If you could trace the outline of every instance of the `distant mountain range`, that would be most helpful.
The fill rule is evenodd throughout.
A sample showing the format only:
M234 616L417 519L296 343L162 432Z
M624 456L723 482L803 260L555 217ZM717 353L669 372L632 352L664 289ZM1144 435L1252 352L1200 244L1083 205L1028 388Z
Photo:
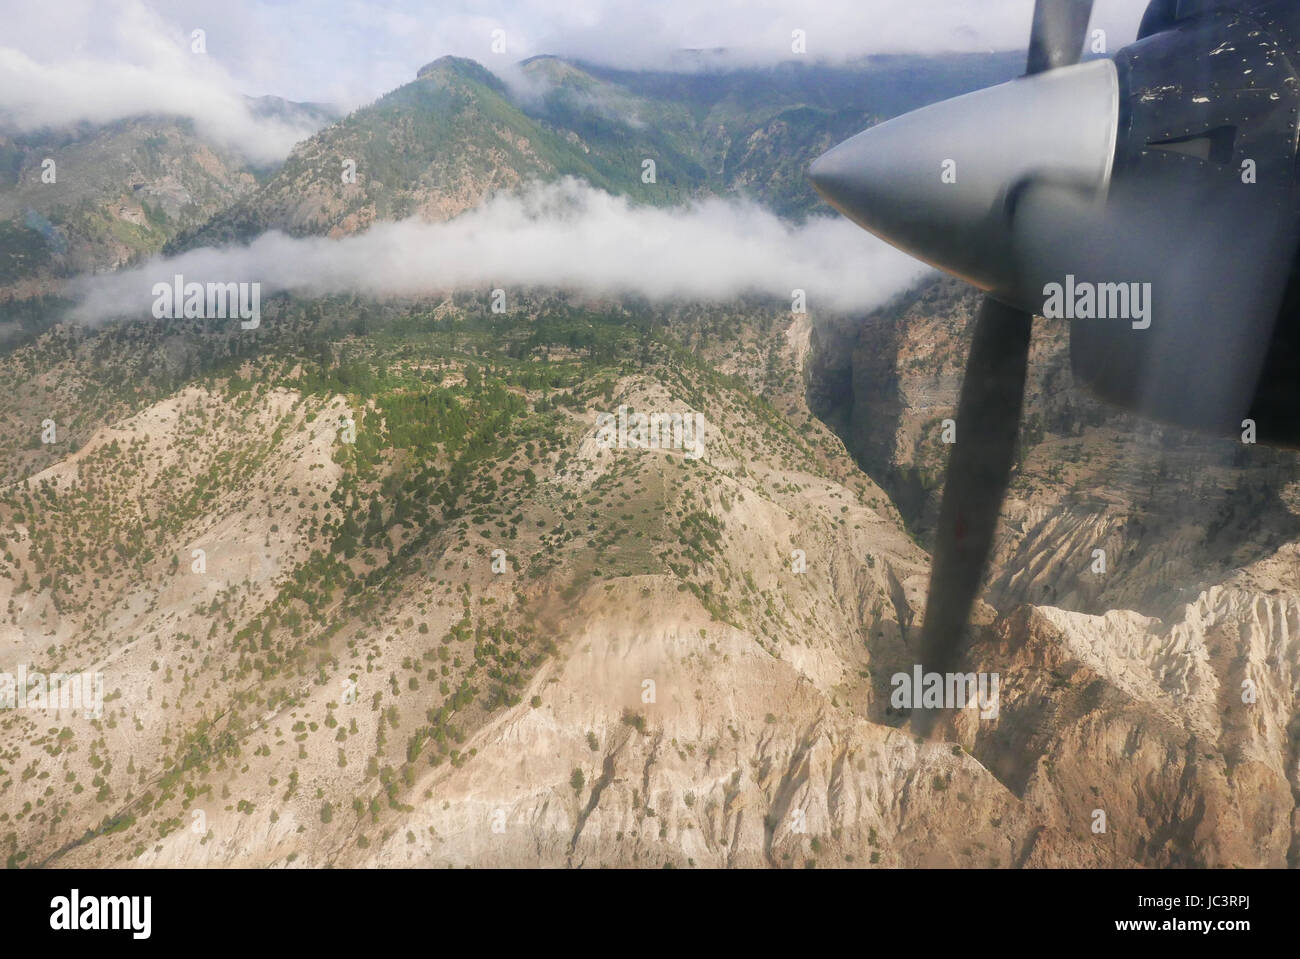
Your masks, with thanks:
M139 116L105 124L84 123L69 127L22 133L0 127L0 301L49 292L59 279L80 273L113 269L160 251L166 242L179 233L202 224L256 186L258 178L272 172L254 166L236 152L203 139L189 119L160 116ZM294 103L274 96L249 99L253 114L312 131L338 118L338 110L327 105Z
M29 133L0 130L0 303L57 294L63 280L77 274L115 269L151 255L248 240L272 228L296 235L349 235L378 222L415 216L442 221L474 207L493 191L515 189L527 180L572 176L639 203L671 205L706 196L746 196L787 218L800 219L820 206L803 173L810 160L841 138L918 105L1013 77L1020 71L1016 55L989 55L873 57L843 66L790 63L774 67L683 73L621 71L544 56L520 63L509 84L473 61L446 56L419 69L416 79L342 118L332 106L266 97L249 99L255 114L316 130L276 168L258 168L227 148L204 140L188 119L150 116ZM644 161L654 161L654 183L643 182ZM44 182L46 161L53 161L55 183Z
M945 57L880 57L843 67L789 64L771 68L685 74L616 71L545 56L525 61L509 85L474 61L446 56L423 67L413 81L327 127L298 146L275 176L199 227L184 232L169 243L168 251L247 240L268 229L304 234L344 235L376 221L415 216L442 221L478 204L490 191L513 187L530 178L579 177L606 191L646 203L667 205L706 195L746 195L787 217L802 217L819 204L804 174L808 162L833 143L873 123L924 103L1015 76L1019 69L1012 55ZM345 182L341 173L347 160L355 162L356 183ZM654 160L655 183L643 183L644 160Z

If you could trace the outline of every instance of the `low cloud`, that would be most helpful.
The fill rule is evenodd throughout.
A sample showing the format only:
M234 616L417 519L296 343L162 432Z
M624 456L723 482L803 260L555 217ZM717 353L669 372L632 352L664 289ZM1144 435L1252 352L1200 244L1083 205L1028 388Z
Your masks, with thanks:
M688 70L761 66L788 60L844 61L871 54L901 53L974 52L1025 49L1028 45L1034 5L1032 0L754 0L741 4L700 3L696 0L666 0L649 5L622 0L564 0L571 12L550 29L520 38L522 50L553 53L625 68ZM1110 50L1133 39L1147 0L1096 0L1091 25L1106 32ZM801 32L807 54L796 54L792 48L793 31ZM699 51L703 55L689 56L683 51Z
M186 114L228 140L282 156L291 133L266 125L253 126L236 92L359 106L414 78L417 68L446 53L469 57L504 75L523 57L550 53L616 67L694 71L769 64L792 60L837 62L875 53L969 51L1024 48L1028 42L1034 0L748 0L742 3L702 3L694 0L482 0L220 0L61 0L57 3L7 5L0 40L0 108L38 122L115 119L134 112L165 111ZM1147 0L1096 0L1092 25L1106 31L1111 51L1132 39ZM190 53L190 33L197 28L206 30L209 52L204 57ZM793 30L803 31L807 53L796 54L792 46Z
M880 305L917 282L928 269L838 217L817 217L795 227L753 203L712 199L683 208L665 209L636 206L575 179L535 185L519 194L504 194L449 222L433 224L415 220L379 225L363 234L337 239L266 234L245 247L205 248L112 274L82 278L73 288L80 301L72 318L89 324L117 317L149 317L154 285L181 273L187 282L259 282L264 296L283 291L309 296L348 292L377 297L476 289L549 287L602 296L638 293L654 300L683 299L725 301L746 294L770 295L789 302L794 289L806 290L809 310L859 311Z
M315 131L312 122L259 115L218 59L195 51L191 32L170 24L139 0L69 0L66 6L42 7L29 18L7 18L6 35L0 37L0 125L23 132L83 122L104 123L144 113L191 117L199 134L218 146L238 152L257 164L283 160L294 144Z

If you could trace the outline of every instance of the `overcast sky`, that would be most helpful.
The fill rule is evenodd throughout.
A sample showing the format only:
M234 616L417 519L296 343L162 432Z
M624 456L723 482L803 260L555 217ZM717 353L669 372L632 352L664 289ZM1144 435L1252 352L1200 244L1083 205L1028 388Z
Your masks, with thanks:
M24 127L82 119L102 121L151 109L193 115L216 136L247 141L253 134L238 94L275 94L289 99L327 101L350 109L412 79L420 65L448 53L470 57L498 70L535 53L552 53L628 67L665 66L683 49L728 48L735 63L768 63L792 58L791 32L805 30L808 57L835 60L876 52L1015 49L1026 45L1033 0L379 0L59 0L53 3L0 0L0 111ZM1094 26L1106 29L1111 50L1132 39L1146 0L1097 0ZM263 151L271 155L287 150L294 132L262 128ZM192 32L204 30L206 54L192 53ZM492 52L494 31L504 45L504 53Z

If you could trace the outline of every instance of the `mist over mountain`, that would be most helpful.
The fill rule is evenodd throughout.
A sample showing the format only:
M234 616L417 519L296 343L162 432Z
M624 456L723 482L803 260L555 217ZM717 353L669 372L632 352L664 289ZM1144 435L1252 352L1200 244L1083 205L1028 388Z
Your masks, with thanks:
M145 114L101 125L87 122L23 131L0 124L0 234L6 239L0 251L0 302L55 292L69 277L84 273L97 273L134 263L160 251L174 236L202 224L256 186L258 178L273 172L274 166L255 166L241 154L201 134L190 119ZM332 108L316 104L294 104L273 97L249 101L254 112L295 128L302 136L327 124L336 114Z
M551 184L535 184L518 193L502 193L444 224L415 220L375 224L364 232L336 239L264 234L245 246L202 248L74 284L70 291L79 300L72 319L92 322L149 312L154 284L179 275L193 278L218 277L260 284L264 294L324 295L351 292L372 297L405 296L463 289L554 288L609 298L632 294L661 303L685 298L720 301L753 294L792 302L792 294L835 310L871 309L903 291L927 272L924 266L840 220L821 216L793 226L754 203L711 198L682 208L638 207L569 177Z
M782 216L800 218L819 208L804 172L808 163L840 138L925 101L953 95L1016 75L1011 56L933 60L918 57L874 58L852 67L789 66L698 75L632 74L595 70L553 57L534 58L505 73L505 81L473 61L446 57L422 67L416 79L300 144L273 178L210 223L175 239L168 251L245 240L273 228L292 235L353 233L377 221L411 217L442 221L476 205L492 191L515 188L529 180L577 176L603 191L649 205L675 205L712 195L750 198ZM355 162L356 182L344 182L343 161ZM654 161L654 183L643 182L644 161Z

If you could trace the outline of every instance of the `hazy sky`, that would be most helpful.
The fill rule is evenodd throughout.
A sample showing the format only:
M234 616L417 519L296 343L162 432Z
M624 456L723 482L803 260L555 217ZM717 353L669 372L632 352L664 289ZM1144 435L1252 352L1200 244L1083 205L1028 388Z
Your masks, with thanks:
M242 137L236 94L274 94L297 100L329 101L351 109L413 78L420 65L447 53L469 56L497 70L532 54L553 53L624 66L666 66L681 49L728 48L735 63L763 63L792 58L791 31L806 31L808 58L840 59L873 52L1011 49L1026 45L1033 0L378 0L58 0L54 3L0 0L0 111L24 125L80 119L105 120L151 108L192 114L220 134ZM1133 38L1146 0L1097 0L1094 26L1106 29L1112 50ZM196 28L205 31L206 54L193 54L191 36ZM505 53L493 53L493 31L500 31Z

